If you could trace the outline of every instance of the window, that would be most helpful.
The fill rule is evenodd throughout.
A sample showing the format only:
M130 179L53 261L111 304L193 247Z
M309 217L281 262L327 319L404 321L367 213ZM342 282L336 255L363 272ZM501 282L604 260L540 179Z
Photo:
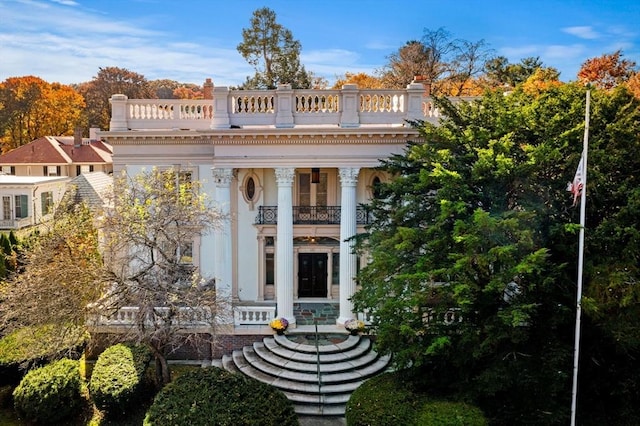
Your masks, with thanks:
M15 175L15 166L2 166L2 173L6 175Z
M42 215L50 214L53 209L53 193L50 191L46 192L41 193L41 209Z
M77 165L76 168L76 175L84 174L86 173L93 172L94 166L92 165Z
M15 218L25 218L29 216L28 207L28 195L15 195Z
M61 167L59 166L43 166L43 175L46 176L60 176L61 174Z
M254 177L249 177L247 180L245 189L247 197L249 200L253 200L253 199L255 195L255 182L253 178Z
M298 177L298 201L300 206L327 206L328 196L328 174L323 172L319 174L319 183L312 183L312 177L311 173L300 173Z
M340 253L332 253L332 282L334 285L338 285L340 281Z
M177 252L177 256L179 263L186 264L193 264L193 243L183 243L178 247Z
M371 184L372 190L372 194L375 199L380 199L381 197L380 190L381 180L379 176L375 176L372 181L372 186Z
M265 253L265 285L275 285L275 270L274 253Z
M3 196L2 199L3 219L4 220L11 220L12 218L11 213L12 215L11 206L11 197L9 196Z

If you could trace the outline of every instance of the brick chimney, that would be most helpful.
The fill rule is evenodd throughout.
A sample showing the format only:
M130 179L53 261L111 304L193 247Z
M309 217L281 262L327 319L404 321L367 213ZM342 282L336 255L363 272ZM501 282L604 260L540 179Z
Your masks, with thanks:
M82 144L82 137L83 129L80 127L76 127L74 131L74 147L80 147Z
M212 100L213 98L213 91L214 85L211 78L207 78L204 84L203 85L203 95L204 99L208 99Z

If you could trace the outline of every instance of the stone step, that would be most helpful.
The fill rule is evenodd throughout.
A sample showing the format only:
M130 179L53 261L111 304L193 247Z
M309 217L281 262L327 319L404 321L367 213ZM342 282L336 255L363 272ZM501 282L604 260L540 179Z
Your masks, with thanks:
M223 355L221 364L224 369L231 372L239 372L239 370L234 362L232 357L228 355Z
M275 377L308 383L318 383L317 370L308 372L288 369L287 365L275 365L265 361L257 355L253 348L247 346L242 350L244 358L251 366L264 373ZM339 383L360 380L368 377L384 370L389 362L387 357L380 358L376 358L371 363L358 369L351 368L351 364L346 362L338 364L334 363L330 365L339 367L337 371L331 372L322 372L322 363L321 366L321 378L323 383Z
M346 410L346 405L306 405L294 404L294 409L297 415L320 416L339 416L344 417Z
M265 347L264 342L254 342L253 349L256 354L263 360L269 363L284 369L301 372L313 373L317 372L317 357L311 362L306 362L296 361L282 357L274 352L269 350ZM379 355L373 351L369 351L356 358L345 356L345 360L340 362L323 363L321 359L320 368L321 373L337 373L343 371L347 371L361 368L375 361Z
M345 405L348 401L350 397L350 393L321 394L306 394L283 391L289 400L300 405L306 404L311 405L320 403L330 405Z
M239 372L247 376L276 387L281 390L294 405L297 414L311 416L344 416L346 405L353 391L369 378L386 370L390 361L390 356L379 356L372 348L371 340L367 337L349 336L342 342L319 345L316 353L316 346L292 341L285 336L276 335L242 348L222 357L219 364L228 371ZM320 361L320 384L318 380L318 357ZM324 337L323 342L331 340Z
M344 393L350 393L358 387L366 379L354 380L347 382L333 383L323 382L319 387L316 376L313 381L304 381L293 378L289 378L277 376L273 376L262 371L247 362L240 366L238 364L239 359L236 359L236 355L234 351L234 360L243 374L268 384L275 386L284 391L299 393L313 394L317 395L320 391L325 394ZM243 352L236 351L240 354Z
M250 346L246 346L242 351L233 351L233 359L237 367L243 372L249 365L254 370L256 375L262 377L258 380L271 383L280 379L283 383L290 382L318 385L318 377L317 373L306 373L298 371L292 371L285 368L279 367L264 361L257 355ZM369 377L381 372L386 368L389 361L387 357L381 357L365 367L355 370L321 374L321 381L322 385L346 383L366 380Z
M317 361L317 356L316 352L310 352L306 351L307 347L312 345L302 345L290 342L294 344L284 344L282 339L265 338L263 341L265 348L282 358L288 360L315 364ZM337 362L343 362L350 359L354 359L359 357L371 350L371 341L367 338L361 338L358 336L350 336L349 344L344 346L343 352L324 352L320 351L320 362L323 364ZM305 346L305 351L301 352L297 350L297 346ZM285 341L290 341L284 337Z
M333 344L320 345L316 348L315 344L303 343L298 343L290 339L285 335L279 335L275 334L272 339L281 346L296 352L305 353L309 353L314 355L318 352L322 354L339 353L344 352L352 348L357 346L362 339L358 336L348 335L344 341ZM302 333L308 335L309 333Z

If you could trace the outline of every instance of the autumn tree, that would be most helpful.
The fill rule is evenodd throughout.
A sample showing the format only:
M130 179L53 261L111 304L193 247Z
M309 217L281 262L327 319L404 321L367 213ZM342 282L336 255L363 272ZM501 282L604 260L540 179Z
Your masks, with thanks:
M188 83L181 83L177 81L168 79L151 80L149 83L150 88L154 94L153 98L164 99L203 99L203 92L202 87L196 84Z
M294 89L311 87L311 77L300 62L301 43L294 39L292 32L276 22L276 12L266 7L254 11L251 20L251 26L242 30L243 41L237 47L238 52L255 68L255 75L247 78L241 89L275 89L280 84L290 84Z
M99 68L99 73L89 82L78 84L78 91L84 96L87 106L84 113L87 127L98 127L104 130L109 128L111 110L109 101L112 95L117 94L122 94L126 95L131 99L140 99L155 98L154 94L147 79L142 75L137 73L123 68L113 67L107 67L103 68Z
M624 59L621 49L611 54L603 54L602 56L588 59L582 65L578 73L578 78L581 82L592 84L599 88L606 89L610 89L628 80L633 75L636 62Z
M37 77L31 76L9 78L0 84L0 140L3 152L16 148L40 137L49 135L53 136L70 135L81 122L81 115L85 104L82 96L70 86L57 83L49 83Z
M336 81L331 89L341 89L343 85L348 84L357 84L359 88L368 89L374 89L383 88L384 85L380 78L368 74L363 72L357 73L346 72L343 76L336 76Z
M27 236L19 255L20 268L0 284L0 336L27 327L34 329L52 327L58 332L45 344L50 345L50 353L56 353L60 349L65 349L70 344L63 339L65 334L81 337L84 333L77 333L77 330L86 330L85 325L86 318L92 311L91 304L101 297L104 287L101 283L102 261L98 248L98 234L93 222L93 213L83 205L60 207L51 221L41 224L37 231ZM64 343L64 347L57 346Z
M117 178L113 186L119 189L114 195L113 210L107 215L102 227L106 242L105 259L106 276L112 285L108 294L100 302L101 309L107 314L125 307L137 307L134 323L118 338L148 345L156 360L158 384L165 384L171 379L166 356L186 345L200 346L203 342L211 344L216 333L216 326L221 319L223 302L217 299L214 280L199 275L192 261L194 240L212 230L222 218L218 210L210 206L205 195L201 193L199 183L191 180L190 172L175 169L161 170L155 168L133 176L123 175ZM195 323L200 329L192 328Z
M182 84L173 91L173 97L177 99L203 99L204 95L202 87L195 84Z
M483 40L473 42L452 38L451 34L443 28L435 30L425 29L423 37L420 41L413 40L408 42L396 52L388 57L389 61L380 72L384 87L404 88L418 76L429 86L429 91L435 94L457 96L477 94L471 81L480 74L491 53L486 44Z

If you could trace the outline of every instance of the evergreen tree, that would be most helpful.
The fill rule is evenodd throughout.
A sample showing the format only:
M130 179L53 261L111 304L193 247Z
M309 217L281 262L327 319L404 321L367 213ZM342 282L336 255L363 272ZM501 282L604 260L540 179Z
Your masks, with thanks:
M497 424L566 424L570 411L577 246L578 209L572 208L565 184L573 178L583 144L585 87L569 84L533 93L518 89L508 96L493 92L473 103L454 106L443 100L438 100L447 117L438 127L418 122L422 140L411 144L403 155L394 156L381 167L396 177L379 188L381 195L368 206L376 220L358 240L358 249L368 254L371 262L357 276L362 288L353 298L357 309L373 312L379 351L393 353L397 366L418 369L426 387L435 392L462 394L477 400ZM582 401L592 401L608 391L616 394L615 409L583 402L581 418L585 425L608 419L634 423L638 370L633 361L640 338L637 331L637 289L631 285L637 277L637 247L636 202L638 160L627 154L639 148L638 104L629 93L621 90L612 94L594 92L588 195L588 263L585 276L588 304L583 355L586 372L581 379ZM589 376L603 377L606 371L628 379L622 390L610 378L594 384ZM618 295L612 298L612 285Z
M312 83L312 78L300 62L301 43L294 39L291 31L276 22L276 15L274 11L265 7L254 11L251 21L251 27L242 30L243 40L236 48L241 54L256 70L254 77L248 77L241 89L276 89L278 84L291 84L293 89L310 88Z

